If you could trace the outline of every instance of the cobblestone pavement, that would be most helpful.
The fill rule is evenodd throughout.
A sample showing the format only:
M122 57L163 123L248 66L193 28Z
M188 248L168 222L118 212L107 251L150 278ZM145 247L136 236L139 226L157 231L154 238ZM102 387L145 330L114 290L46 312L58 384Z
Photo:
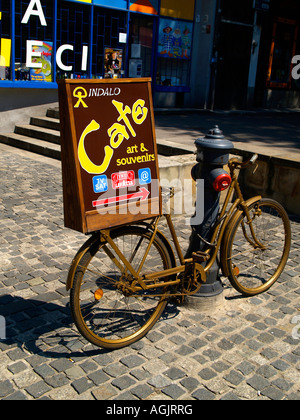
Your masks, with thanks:
M145 338L129 347L112 352L93 347L82 338L74 327L68 308L68 294L64 288L68 269L74 255L85 239L83 235L64 228L60 163L1 146L0 223L0 334L0 399L41 399L158 400L209 400L232 399L269 400L300 399L300 257L300 221L292 221L293 243L290 260L284 273L269 292L253 298L243 298L225 282L224 303L214 311L202 312L187 306L176 307L170 306L165 314ZM187 243L190 230L179 216L176 223L183 246ZM6 340L2 338L6 319Z

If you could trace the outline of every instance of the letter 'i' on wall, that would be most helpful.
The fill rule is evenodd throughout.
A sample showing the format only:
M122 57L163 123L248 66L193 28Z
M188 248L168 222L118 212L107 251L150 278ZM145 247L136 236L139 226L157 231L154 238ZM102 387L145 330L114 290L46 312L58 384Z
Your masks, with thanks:
M0 40L0 67L8 67L10 66L11 52L11 41L10 39L2 38ZM2 13L0 10L0 22L2 19Z

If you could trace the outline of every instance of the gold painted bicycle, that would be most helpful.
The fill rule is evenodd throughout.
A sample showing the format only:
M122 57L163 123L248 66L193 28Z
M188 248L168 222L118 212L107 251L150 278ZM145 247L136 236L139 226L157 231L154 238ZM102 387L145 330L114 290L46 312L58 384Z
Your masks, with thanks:
M202 252L196 252L190 259L185 259L176 234L170 214L164 214L173 241L168 240L158 228L161 217L156 217L148 222L114 228L94 233L78 252L73 261L68 275L67 288L70 292L71 311L78 330L88 341L97 346L112 349L120 348L131 344L142 338L154 325L162 314L169 300L173 297L179 300L198 291L204 282L219 253L222 272L228 278L235 289L244 295L251 296L264 292L274 284L283 271L289 256L291 241L291 229L288 215L282 206L275 201L257 196L245 201L238 182L236 171L256 161L256 154L252 158L243 163L232 158L228 164L232 181L229 187L210 241L211 245ZM235 192L235 201L229 206L231 194ZM174 247L177 254L176 261Z

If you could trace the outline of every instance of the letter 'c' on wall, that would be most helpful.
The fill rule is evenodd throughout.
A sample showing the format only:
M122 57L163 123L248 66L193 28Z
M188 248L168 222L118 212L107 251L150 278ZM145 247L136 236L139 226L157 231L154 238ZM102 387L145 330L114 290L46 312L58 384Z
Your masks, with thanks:
M100 174L104 173L107 169L113 155L113 149L109 146L105 146L104 150L105 152L105 156L102 165L95 165L89 158L87 154L84 146L84 142L87 135L94 131L100 130L100 125L93 119L90 124L86 127L81 136L78 146L78 155L79 161L83 169L87 172L91 174Z

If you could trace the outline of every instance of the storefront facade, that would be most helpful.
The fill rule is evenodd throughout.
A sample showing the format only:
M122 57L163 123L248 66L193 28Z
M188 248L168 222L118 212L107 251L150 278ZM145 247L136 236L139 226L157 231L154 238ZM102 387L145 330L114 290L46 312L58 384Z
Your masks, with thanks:
M157 106L163 106L168 93L174 93L174 103L180 95L190 91L190 79L194 21L195 0L136 0L0 0L0 88L56 90L58 78L86 78L151 77L153 81L152 89L157 98Z

